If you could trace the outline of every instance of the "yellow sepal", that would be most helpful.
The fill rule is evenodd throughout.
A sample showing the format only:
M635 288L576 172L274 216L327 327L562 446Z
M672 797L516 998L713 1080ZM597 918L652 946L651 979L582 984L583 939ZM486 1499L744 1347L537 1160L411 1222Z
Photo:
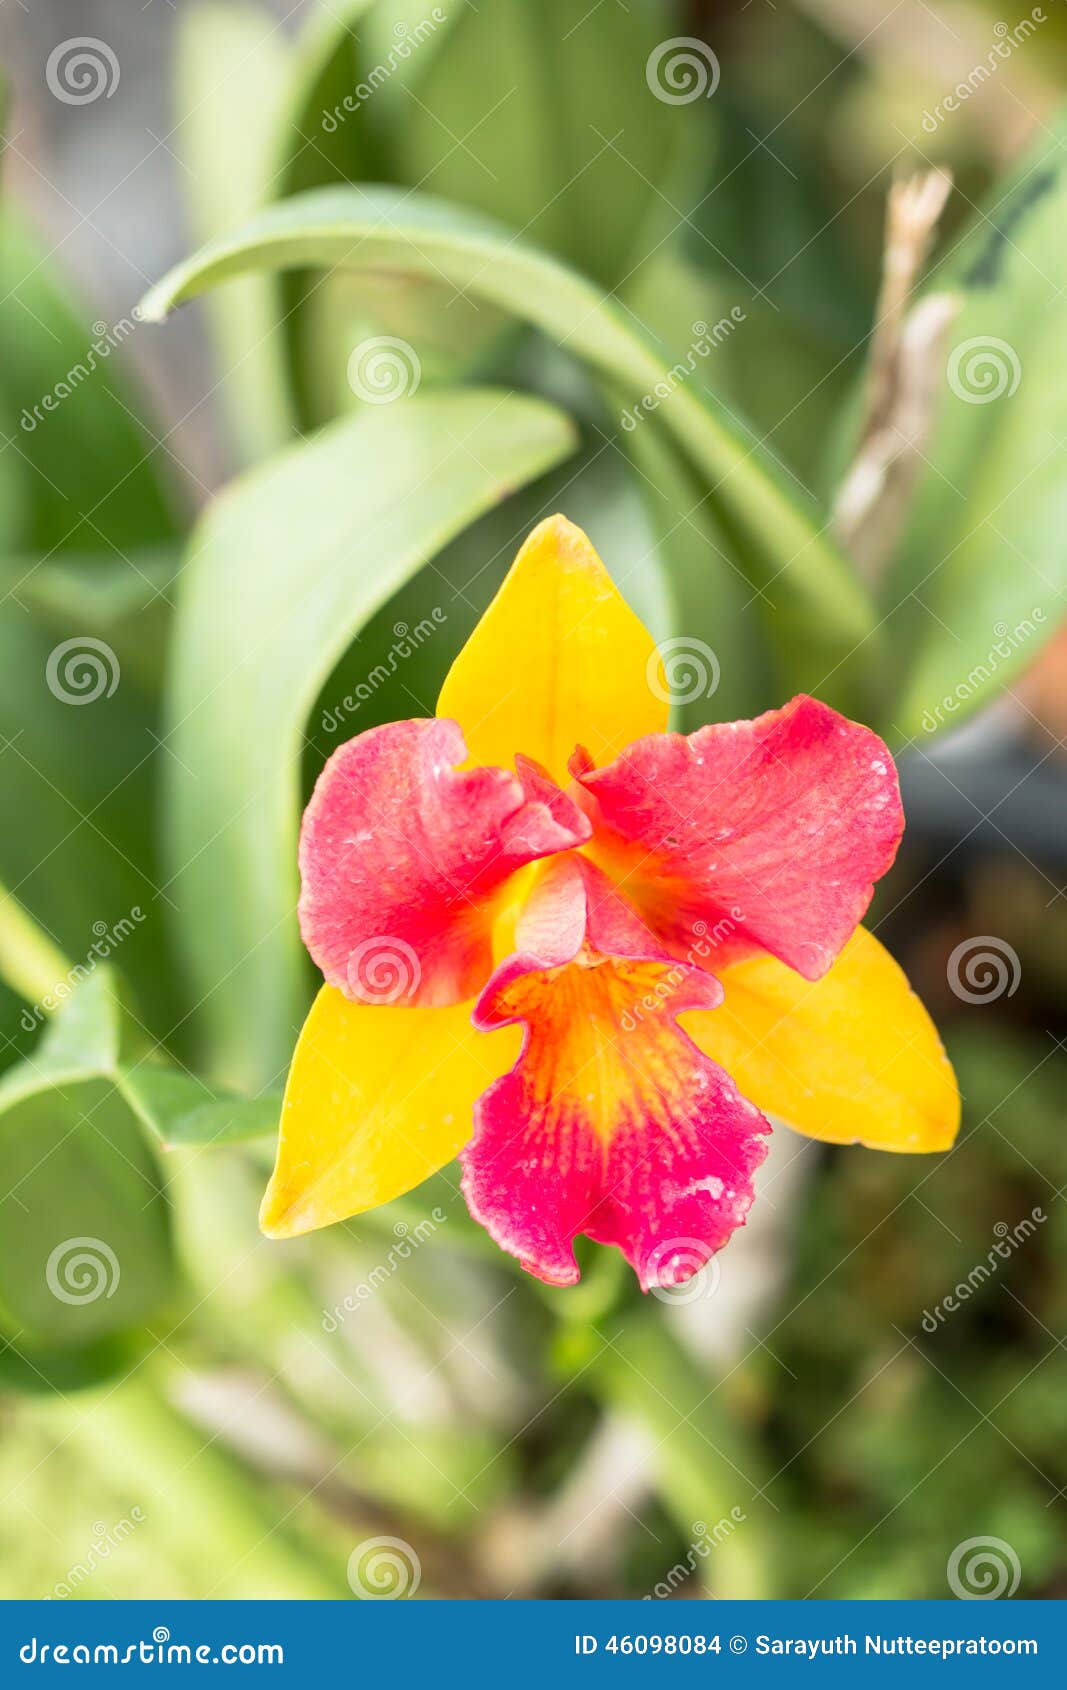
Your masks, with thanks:
M858 1142L874 1148L904 1152L942 1151L952 1144L959 1126L960 1100L956 1079L931 1019L896 962L870 932L858 927L831 970L818 982L808 982L774 958L763 954L722 971L726 1002L714 1011L684 1014L680 1021L700 1048L728 1071L743 1094L763 1110L811 1137L834 1143Z
M501 587L448 674L438 702L438 715L456 719L463 728L472 764L510 767L518 751L542 764L558 783L568 783L567 763L577 743L586 746L599 766L612 760L635 738L666 730L669 710L666 677L651 636L620 594L585 533L561 515L543 520L526 539Z
M416 1186L451 1160L471 1136L473 1105L480 1094L515 1063L522 1038L518 1027L484 1034L470 1026L471 1003L432 1008L352 1003L336 987L322 987L300 1032L283 1101L277 1163L261 1207L260 1227L271 1238L284 1238L314 1230L390 1201Z

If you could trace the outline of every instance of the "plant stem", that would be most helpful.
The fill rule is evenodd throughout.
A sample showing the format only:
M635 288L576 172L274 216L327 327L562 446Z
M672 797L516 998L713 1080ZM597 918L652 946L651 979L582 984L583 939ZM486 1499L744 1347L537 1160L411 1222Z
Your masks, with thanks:
M12 894L0 883L0 976L17 995L32 1003L47 998L69 971L69 962Z
M692 1540L692 1573L714 1595L750 1599L770 1596L770 1541L766 1526L767 1504L760 1496L762 1456L747 1428L715 1386L709 1392L703 1374L673 1336L659 1308L636 1307L601 1331L607 1348L595 1366L605 1397L642 1424L655 1440L653 1463L660 1496L679 1529Z

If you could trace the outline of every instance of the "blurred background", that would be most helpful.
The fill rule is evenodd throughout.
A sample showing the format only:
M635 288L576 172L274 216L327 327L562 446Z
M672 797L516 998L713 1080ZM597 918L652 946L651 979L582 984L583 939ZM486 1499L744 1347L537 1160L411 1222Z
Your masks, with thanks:
M80 0L2 0L0 20L8 98L2 166L0 548L0 877L9 893L0 925L0 1593L4 1596L872 1596L1067 1595L1065 984L1067 460L1063 5L1008 11L984 0L767 0L677 5L628 0L329 0ZM657 636L681 632L722 678L687 695L685 724L757 712L803 684L874 722L900 758L909 830L871 918L942 1028L966 1103L958 1147L929 1159L810 1144L781 1128L748 1227L694 1286L642 1301L592 1247L578 1291L554 1292L524 1277L470 1224L451 1169L390 1208L292 1244L267 1244L255 1229L285 1066L313 985L293 939L292 829L299 799L338 740L382 720L430 712L440 680L532 521L558 507L584 525ZM150 327L133 308L167 268L277 200L335 183L387 183L397 223L427 193L495 222L499 254L517 264L537 247L586 280L565 332L529 326L536 311L393 266L248 274ZM729 499L744 475L677 452L635 385L591 369L582 334L603 300L727 425L739 451L842 549L878 608L881 647L818 628L789 596L795 555ZM323 562L351 554L363 572L329 653L257 624L261 602L284 607ZM375 493L414 516L406 565ZM886 223L892 184L920 183Z

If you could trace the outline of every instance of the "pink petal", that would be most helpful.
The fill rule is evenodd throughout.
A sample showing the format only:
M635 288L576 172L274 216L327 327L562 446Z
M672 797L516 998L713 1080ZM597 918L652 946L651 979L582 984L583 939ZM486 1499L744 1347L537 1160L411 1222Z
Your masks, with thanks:
M476 1105L474 1137L462 1154L465 1196L473 1216L532 1273L552 1284L573 1284L579 1277L572 1244L579 1233L622 1250L644 1288L677 1283L697 1270L742 1224L753 1197L752 1174L763 1157L768 1124L717 1065L705 1058L674 1019L685 1009L716 1007L723 994L714 978L668 957L652 939L645 955L608 954L598 947L607 937L633 947L649 936L594 869L573 859L550 867L518 934L521 945L536 933L546 954L519 953L501 965L481 997L474 1020L486 1029L521 1020L527 1030L516 1068L492 1085ZM585 904L585 923L574 920L578 904Z
M300 846L302 887L298 913L305 944L327 980L355 1001L444 1006L476 995L492 967L491 930L501 888L517 868L588 839L589 825L573 803L533 764L524 764L517 775L498 768L458 769L467 754L462 733L452 720L405 721L367 731L336 750L322 771L303 819Z
M593 770L586 754L578 753L571 768L587 794L595 833L594 852L655 932L677 953L715 970L757 949L769 952L810 980L827 971L869 906L874 883L893 862L904 824L896 773L889 751L877 735L807 696L749 722L710 725L688 736L674 734L640 739L603 770Z

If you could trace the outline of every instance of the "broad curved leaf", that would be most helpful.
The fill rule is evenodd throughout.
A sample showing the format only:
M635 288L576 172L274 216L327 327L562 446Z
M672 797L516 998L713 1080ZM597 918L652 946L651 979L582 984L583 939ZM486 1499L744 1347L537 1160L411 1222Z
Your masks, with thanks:
M7 1071L0 1082L0 1331L6 1328L19 1352L32 1362L35 1347L58 1345L81 1349L150 1317L171 1292L173 1272L168 1211L153 1157L136 1116L116 1079L121 1013L106 969L99 969L50 1023L31 1057Z
M408 63L415 94L391 101L390 150L401 181L502 219L525 239L571 262L607 289L619 288L672 228L682 166L707 152L712 107L702 102L675 105L649 96L645 67L664 35L663 19L643 7L575 7L574 0L496 0L489 6L451 8L450 23L413 46ZM392 78L382 92L392 94Z
M762 453L738 435L731 421L669 372L663 360L633 329L622 309L604 298L592 283L547 256L520 245L497 225L430 198L380 189L340 187L297 196L267 211L230 238L213 243L171 272L142 302L145 316L159 320L174 306L227 278L264 269L322 266L391 274L413 286L447 284L536 326L590 364L596 374L633 404L661 387L655 418L641 425L665 427L697 470L715 511L732 536L754 587L767 595L763 608L793 677L817 684L823 673L875 638L873 610L854 572L823 534L817 514L803 511L780 485Z
M210 1029L212 1063L226 1083L248 1090L273 1082L288 1059L306 1004L304 960L294 917L300 758L304 723L325 677L372 614L473 519L562 458L574 445L574 431L565 416L543 402L486 390L415 396L341 421L236 483L209 511L194 538L179 605L170 703L169 834L173 872L167 895L178 905L176 923L203 1029Z
M221 1096L193 1077L137 1053L140 1031L121 1007L116 978L107 966L72 971L9 894L0 905L0 966L27 998L38 996L38 1004L23 1013L31 1026L56 999L61 1005L26 1058L7 1069L0 1080L0 1379L24 1389L84 1385L137 1351L139 1324L157 1314L176 1287L169 1210L153 1145L221 1143L268 1134L276 1125L281 1099L267 1095L254 1100Z

